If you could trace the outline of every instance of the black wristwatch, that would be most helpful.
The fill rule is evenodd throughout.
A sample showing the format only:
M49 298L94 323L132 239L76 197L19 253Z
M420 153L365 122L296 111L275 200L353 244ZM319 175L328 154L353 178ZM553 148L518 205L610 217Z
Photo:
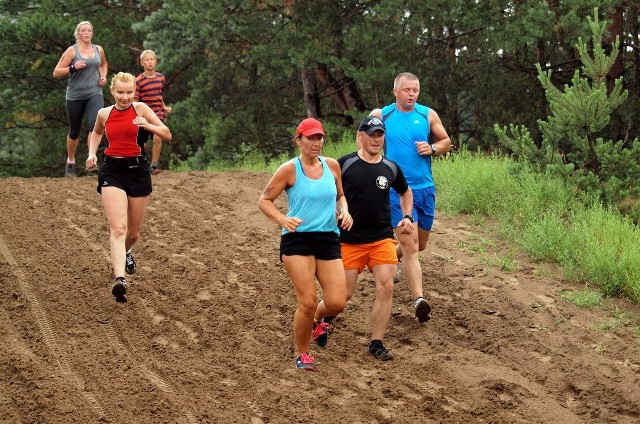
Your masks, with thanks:
M405 219L409 219L411 223L414 223L414 217L413 219L412 215L405 215L404 214L403 219L407 218Z

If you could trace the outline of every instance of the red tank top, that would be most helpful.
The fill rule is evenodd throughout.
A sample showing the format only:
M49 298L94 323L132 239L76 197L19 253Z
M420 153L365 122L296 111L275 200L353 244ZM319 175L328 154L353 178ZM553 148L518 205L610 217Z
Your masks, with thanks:
M143 151L139 141L139 134L142 128L132 123L137 116L133 103L130 107L124 110L118 110L114 105L105 123L105 134L108 142L107 147L104 152L105 156L120 157L136 157L142 155Z

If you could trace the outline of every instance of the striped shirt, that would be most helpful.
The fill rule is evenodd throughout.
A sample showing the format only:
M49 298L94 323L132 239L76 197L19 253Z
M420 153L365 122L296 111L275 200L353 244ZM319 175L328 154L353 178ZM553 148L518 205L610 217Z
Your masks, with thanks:
M163 106L163 89L165 82L165 76L157 72L154 77L148 77L141 73L136 79L136 88L135 97L140 101L148 105L156 114L161 121L165 121L165 112Z

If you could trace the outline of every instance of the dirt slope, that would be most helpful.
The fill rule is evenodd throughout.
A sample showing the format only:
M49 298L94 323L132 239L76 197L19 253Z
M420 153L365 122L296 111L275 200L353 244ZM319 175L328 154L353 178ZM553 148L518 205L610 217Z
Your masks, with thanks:
M255 204L270 175L239 172L222 174L165 172L154 178L154 189L141 239L134 249L139 269L132 279L128 304L116 304L110 295L111 271L108 255L108 230L93 176L73 179L0 179L0 422L7 423L369 423L631 423L640 421L640 348L630 325L603 331L602 322L626 322L621 307L638 314L638 308L616 300L597 310L582 310L558 298L557 289L573 287L556 278L553 269L516 255L520 270L508 274L482 260L487 255L505 255L507 251L474 228L450 217L439 216L428 250L422 254L427 293L434 310L431 322L419 325L411 313L409 292L403 283L396 285L393 318L385 341L397 359L382 364L367 354L373 291L371 275L363 275L354 299L336 322L327 347L312 350L320 365L317 373L294 370L291 323L295 305L292 286L278 258L278 229L259 212ZM479 245L489 246L485 255Z

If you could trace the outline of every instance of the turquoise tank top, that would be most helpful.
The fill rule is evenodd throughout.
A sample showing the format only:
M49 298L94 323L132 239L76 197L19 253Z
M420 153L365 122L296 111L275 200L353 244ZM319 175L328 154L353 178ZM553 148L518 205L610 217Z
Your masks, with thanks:
M335 178L323 157L318 157L322 164L323 170L321 178L314 180L307 177L304 173L299 158L292 159L295 165L296 177L294 185L286 190L289 206L288 216L302 219L303 223L297 228L296 232L334 232L339 235L339 231L336 218L337 190ZM283 228L282 235L290 232Z
M398 163L411 189L423 189L434 185L431 166L431 155L420 156L417 152L415 141L430 141L430 126L428 118L429 108L418 103L411 112L403 112L398 110L395 103L382 108L382 117L386 128L384 149L386 157Z

